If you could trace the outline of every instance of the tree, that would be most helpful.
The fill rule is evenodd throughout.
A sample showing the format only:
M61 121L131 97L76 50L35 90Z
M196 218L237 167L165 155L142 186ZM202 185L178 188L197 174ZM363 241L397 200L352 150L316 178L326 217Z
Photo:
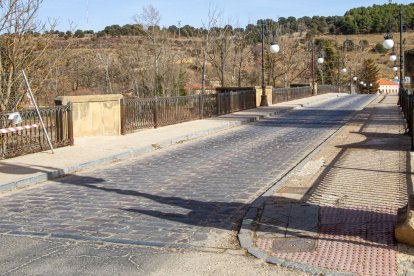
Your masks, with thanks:
M240 28L236 28L234 35L234 48L233 46L234 54L234 63L233 76L237 81L237 86L240 87L242 86L243 73L244 75L246 73L244 69L246 62L247 64L248 57L251 52L251 47L253 43L253 38L247 34L249 33Z
M109 54L108 53L104 53L98 52L97 55L97 59L98 61L101 65L105 75L105 84L106 82L105 91L106 93L111 94L113 93L112 82L111 80L110 69L112 62L112 60Z
M54 35L50 32L45 34L45 27L36 21L36 16L42 2L42 0L9 0L0 2L0 33L1 31L0 43L0 111L7 111L17 109L24 98L25 93L22 80L21 71L25 70L31 82L33 93L36 94L44 83L48 78L56 61L54 56L50 55L45 59L45 54ZM44 33L35 38L35 33Z
M359 46L362 51L363 51L367 48L369 47L369 42L365 39L363 39L359 41Z
M85 33L83 31L78 29L78 30L75 31L74 36L77 38L83 38L85 37Z
M153 92L156 97L160 95L165 96L165 92L160 81L162 80L162 76L159 73L160 58L163 51L163 45L160 40L161 40L161 31L159 25L161 18L159 11L155 9L153 5L149 5L145 7L144 6L141 14L135 16L135 21L143 25L144 27L144 31L150 43L150 50L152 54L153 64L153 81L152 86Z
M362 94L366 94L370 93L372 94L377 92L379 88L379 86L377 82L378 78L379 69L376 63L371 59L367 59L363 62L361 70L359 73L359 79L365 82L366 86L362 85L359 85L360 90Z
M337 82L339 63L338 65L339 57L338 52L332 40L316 40L317 44L322 48L324 53L325 53L325 60L321 67L322 67L323 81L324 84L329 84L333 85L338 83ZM319 75L317 81L320 82Z
M217 23L221 15L220 14L217 10L213 10L209 9L208 16L208 22L204 27L204 33L203 46L202 51L203 49L202 71L202 78L201 82L202 88L202 92L204 95L205 91L206 80L207 66L207 58L209 54L211 41L211 34L213 29L217 27Z
M186 85L185 78L185 72L181 67L179 72L178 79L178 91L179 96L187 96L188 94L188 92L185 85Z
M225 79L225 75L226 71L229 66L228 62L230 53L233 46L232 28L230 28L228 24L223 28L217 28L212 31L212 50L208 53L210 62L217 76L220 81L221 87L224 87L226 83Z

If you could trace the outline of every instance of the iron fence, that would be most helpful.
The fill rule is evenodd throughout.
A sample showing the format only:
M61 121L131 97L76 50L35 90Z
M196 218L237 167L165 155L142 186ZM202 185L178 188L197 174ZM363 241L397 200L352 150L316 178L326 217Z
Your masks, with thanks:
M339 92L339 89L337 85L318 85L317 88L317 94L336 93Z
M249 90L245 91L232 91L220 93L217 94L217 104L218 110L216 115L222 115L240 111L256 107L256 92L253 90Z
M272 103L274 104L282 102L286 102L286 101L299 99L312 96L312 88L309 86L305 86L303 87L279 88L273 88L272 93Z
M226 114L256 107L256 94L254 90L246 91L234 91L221 93L200 95L173 97L153 98L143 99L133 98L123 99L121 106L122 134L130 133L136 130L147 128L165 126L198 119L211 117Z
M40 126L32 128L25 128L24 126L38 125L40 121L36 111L34 110L24 110L18 111L23 121L18 125L12 125L12 122L8 118L10 113L0 112L0 129L12 128L17 131L2 133L0 136L0 159L3 159L17 156L41 151L49 149L49 145L43 128ZM46 129L49 135L54 148L73 145L73 125L70 105L65 106L59 106L55 107L41 108L40 111ZM18 126L23 126L23 129L16 130Z
M399 98L398 103L401 107L404 119L406 120L407 129L406 131L411 137L411 151L414 151L414 135L413 131L414 127L414 95L409 91L405 89L401 88L400 87L399 94Z

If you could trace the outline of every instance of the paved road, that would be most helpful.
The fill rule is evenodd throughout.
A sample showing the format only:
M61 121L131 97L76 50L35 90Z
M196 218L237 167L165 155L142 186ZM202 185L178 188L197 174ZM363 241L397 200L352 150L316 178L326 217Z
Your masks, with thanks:
M237 230L244 211L253 200L344 123L355 110L360 109L372 100L372 96L343 96L309 108L300 108L286 114L234 129L201 139L99 169L74 175L28 189L3 196L0 203L0 233L4 235L55 238L67 238L90 241L108 241L113 243L177 247L226 248L239 248L234 234ZM0 273L2 268L0 255Z

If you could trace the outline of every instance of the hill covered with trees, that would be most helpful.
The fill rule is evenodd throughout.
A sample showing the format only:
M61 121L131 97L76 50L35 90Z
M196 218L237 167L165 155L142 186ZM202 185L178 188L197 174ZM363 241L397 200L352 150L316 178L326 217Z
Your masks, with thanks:
M309 32L313 34L336 35L340 34L344 35L361 34L383 33L390 29L395 31L399 30L399 13L401 9L404 14L404 30L410 30L414 29L414 3L406 5L391 3L392 4L374 5L370 7L362 7L354 8L348 11L342 16L315 16L311 17L307 16L299 18L291 17L281 17L277 20L267 19L270 24L278 27L280 35L301 32ZM103 30L96 32L89 30L84 31L80 30L63 32L55 31L61 36L82 38L86 35L90 35L98 37L111 36L136 36L145 34L144 27L140 24L128 24L123 26L117 25L106 26ZM201 37L207 31L203 28L198 28L188 25L180 27L173 25L163 29L173 35L179 35L185 37ZM250 24L243 28L234 28L234 31L242 31L250 33L256 33L256 25ZM233 29L233 27L227 25L222 28ZM259 40L259 35L253 35ZM161 28L158 26L151 26L154 28Z
M162 29L159 25L161 14L152 6L146 6L131 24L122 26L112 25L99 32L81 30L61 32L55 30L44 32L34 19L42 0L11 0L11 5L0 8L5 16L0 22L1 37L0 64L0 110L13 110L25 96L25 90L19 72L24 69L29 77L33 91L39 97L46 98L50 104L56 96L111 93L119 93L139 97L188 95L220 86L255 86L260 84L261 74L261 54L260 31L254 23L242 28L236 28L230 25L220 25L224 20L218 13L209 15L208 22L204 28L168 26ZM404 10L405 27L407 31L412 28L414 21L413 12L414 4L405 5L389 4L386 5L352 9L343 16L329 17L281 17L276 21L271 19L265 20L267 27L266 46L272 42L272 30L276 30L281 51L274 56L265 47L265 78L267 84L276 87L288 87L294 84L310 84L314 78L321 84L347 85L353 75L362 81L365 77L364 61L371 58L379 67L379 77L395 78L388 56L390 52L382 47L383 34L359 34L363 32L385 32L389 23L395 32L399 21L398 14L400 9ZM403 36L406 49L414 46L414 33L408 32ZM323 64L317 64L312 75L313 54L326 60ZM27 17L18 17L20 13L29 12ZM377 21L383 22L374 28Z

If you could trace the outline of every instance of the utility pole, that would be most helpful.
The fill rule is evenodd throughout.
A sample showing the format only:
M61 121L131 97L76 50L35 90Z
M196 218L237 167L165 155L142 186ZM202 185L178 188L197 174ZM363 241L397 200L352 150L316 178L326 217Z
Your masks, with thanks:
M181 21L178 21L178 36L180 39L181 25Z

